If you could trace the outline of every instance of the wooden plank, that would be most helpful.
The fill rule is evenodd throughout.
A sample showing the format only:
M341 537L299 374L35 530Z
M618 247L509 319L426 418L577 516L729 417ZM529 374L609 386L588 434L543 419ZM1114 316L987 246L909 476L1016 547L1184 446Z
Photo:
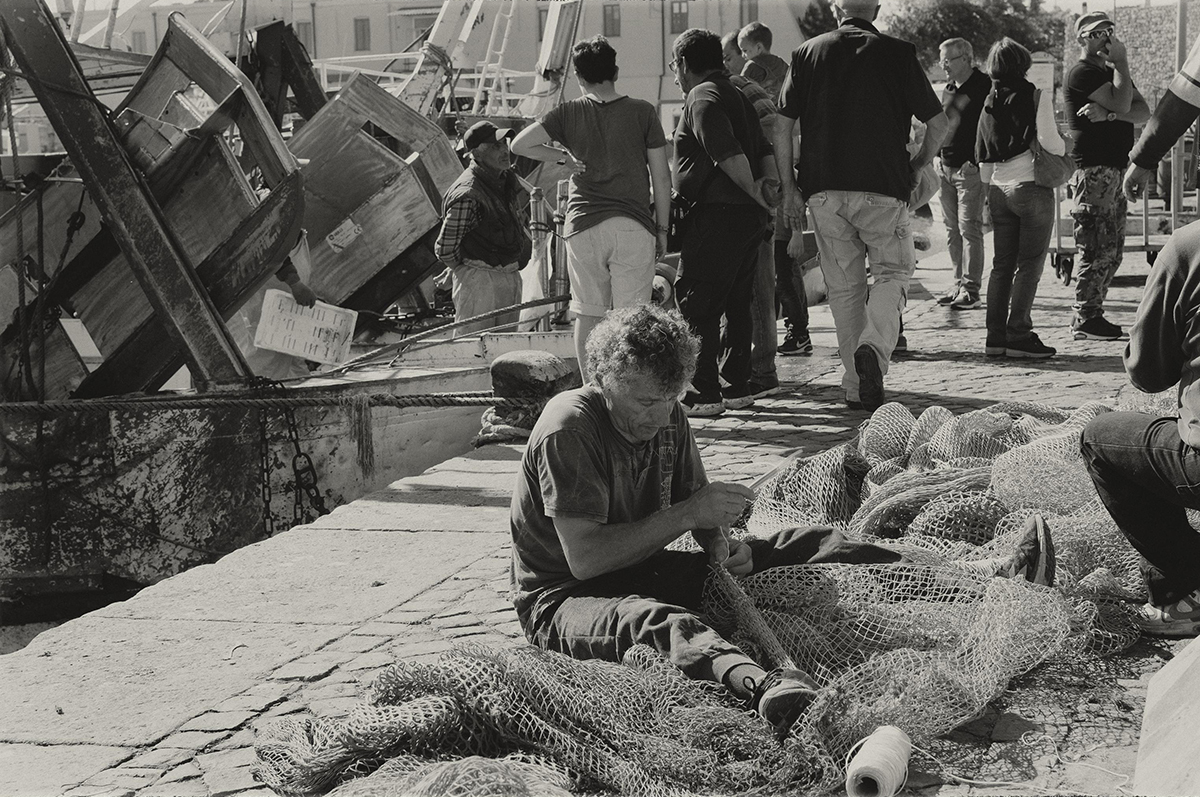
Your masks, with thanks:
M407 146L412 152L422 152L428 170L442 192L463 172L462 164L447 137L439 127L400 100L361 75L355 75L334 100L340 101Z
M333 250L326 239L309 240L313 274L310 285L319 296L333 297L334 303L340 303L401 254L426 232L439 226L440 211L430 203L412 170L399 175L366 202L346 216L349 221L362 227L364 232L348 244L340 253Z
M295 160L280 136L251 81L232 64L228 58L215 47L180 15L172 15L169 19L169 31L172 35L169 45L165 49L168 57L194 79L197 85L220 105L235 94L239 94L243 105L237 119L239 131L249 155L261 170L266 184L271 188L285 179L288 174L296 168Z
M41 78L34 87L42 107L105 218L107 225L133 267L137 280L166 325L166 333L187 353L188 365L198 386L246 381L249 370L191 268L172 241L159 208L148 195L108 123L105 112L96 106L58 24L42 0L8 0L0 6L0 24L4 25L9 46L21 70Z
M303 196L298 173L294 173L265 200L197 269L223 318L229 318L279 265L298 237L302 221ZM184 364L179 352L164 335L158 317L151 315L87 378L74 395L79 398L96 397L129 390L128 385L135 384L141 389L156 390Z
M235 233L243 220L254 211L255 201L245 184L245 179L224 142L216 137L205 140L200 156L192 164L181 183L162 199L163 217L188 263L202 263L222 241ZM124 344L125 340L154 313L153 307L134 281L134 274L126 257L120 256L102 268L97 275L78 289L73 298L75 308L101 351L108 356ZM201 284L206 284L206 275L199 275Z
M48 182L22 199L21 203L0 217L0 240L5 242L5 258L15 258L18 223L23 227L25 254L36 253L38 224L38 197L40 193L42 205L44 249L47 261L43 266L49 278L55 277L59 258L66 243L68 220L77 209L81 209L85 216L84 226L75 234L68 258L73 258L88 241L100 232L102 220L100 213L88 197L82 183ZM76 177L77 173L66 163L55 174L65 178ZM11 314L4 314L0 319L0 325L7 325ZM0 299L0 304L7 304L8 299ZM81 208L80 197L84 200Z

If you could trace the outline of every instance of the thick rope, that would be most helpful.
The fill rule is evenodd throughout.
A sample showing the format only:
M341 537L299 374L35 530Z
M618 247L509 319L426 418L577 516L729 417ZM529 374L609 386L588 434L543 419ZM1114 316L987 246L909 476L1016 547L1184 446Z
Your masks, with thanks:
M478 393L393 395L388 393L358 394L346 397L332 396L263 396L253 397L242 395L208 396L115 398L68 401L0 403L0 415L19 415L50 416L74 413L98 413L133 410L194 410L220 408L250 408L271 409L291 407L317 407L357 405L396 407L453 407L486 406L508 409L538 406L545 399L497 397L485 392Z

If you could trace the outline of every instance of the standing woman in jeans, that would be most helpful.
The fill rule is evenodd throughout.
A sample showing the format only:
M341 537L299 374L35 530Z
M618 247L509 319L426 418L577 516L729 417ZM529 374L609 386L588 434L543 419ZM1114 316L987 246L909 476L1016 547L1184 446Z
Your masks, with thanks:
M1035 108L1036 87L1025 78L1033 61L1028 50L1006 36L992 46L984 66L993 81L979 123L975 148L981 176L986 186L993 224L993 262L987 293L985 353L989 356L1048 358L1057 350L1042 343L1032 329L1031 309L1049 248L1055 211L1053 190L1034 183L1034 163L1030 146L1034 135L1045 151L1063 155L1066 147L1054 121L1053 97L1043 91Z

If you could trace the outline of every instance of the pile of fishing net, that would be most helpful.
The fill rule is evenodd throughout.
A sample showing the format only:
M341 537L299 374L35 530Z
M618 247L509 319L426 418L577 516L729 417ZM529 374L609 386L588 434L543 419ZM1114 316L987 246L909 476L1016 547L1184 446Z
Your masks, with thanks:
M821 688L818 697L781 743L766 724L719 685L689 680L652 650L634 647L621 664L576 660L524 646L504 650L462 645L429 664L397 662L374 678L367 701L343 719L285 719L258 738L259 778L279 793L348 795L616 793L634 795L741 794L806 794L833 789L844 780L844 761L854 744L882 725L897 725L922 745L979 716L1020 675L1057 655L1104 655L1130 645L1137 635L1129 605L1143 598L1137 558L1098 502L1078 452L1078 436L1085 422L1109 408L1093 403L1070 412L1033 404L1005 404L959 415L933 406L916 417L896 403L876 410L855 441L788 464L762 486L738 533L760 537L791 526L824 524L905 553L908 563L892 565L810 565L776 568L739 580L717 572L706 587L705 617L766 667L792 663L811 674ZM1057 580L1054 588L994 577L980 563L1011 552L1029 516L1036 512L1047 520L1057 551Z

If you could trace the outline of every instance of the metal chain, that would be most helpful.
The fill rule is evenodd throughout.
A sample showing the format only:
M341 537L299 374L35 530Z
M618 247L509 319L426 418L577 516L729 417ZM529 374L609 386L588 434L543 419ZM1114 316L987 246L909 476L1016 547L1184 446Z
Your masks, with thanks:
M280 408L280 416L284 422L288 442L293 450L292 465L294 480L294 496L293 519L295 525L309 522L329 512L319 489L316 471L310 456L301 449L298 428L293 407L285 405ZM272 493L270 483L271 465L267 423L267 410L263 408L259 416L261 479L261 487L264 510L264 530L269 536L275 533L274 519L271 510ZM282 382L261 377L254 377L250 384L251 390L273 393L281 396L287 394L287 389ZM305 511L305 497L315 514Z
M272 510L271 466L268 413L268 408L262 407L257 411L259 436L260 490L263 507L263 529L266 539L275 535L275 523ZM253 391L267 391L272 390L271 381L260 377L254 377L250 382L249 388Z

